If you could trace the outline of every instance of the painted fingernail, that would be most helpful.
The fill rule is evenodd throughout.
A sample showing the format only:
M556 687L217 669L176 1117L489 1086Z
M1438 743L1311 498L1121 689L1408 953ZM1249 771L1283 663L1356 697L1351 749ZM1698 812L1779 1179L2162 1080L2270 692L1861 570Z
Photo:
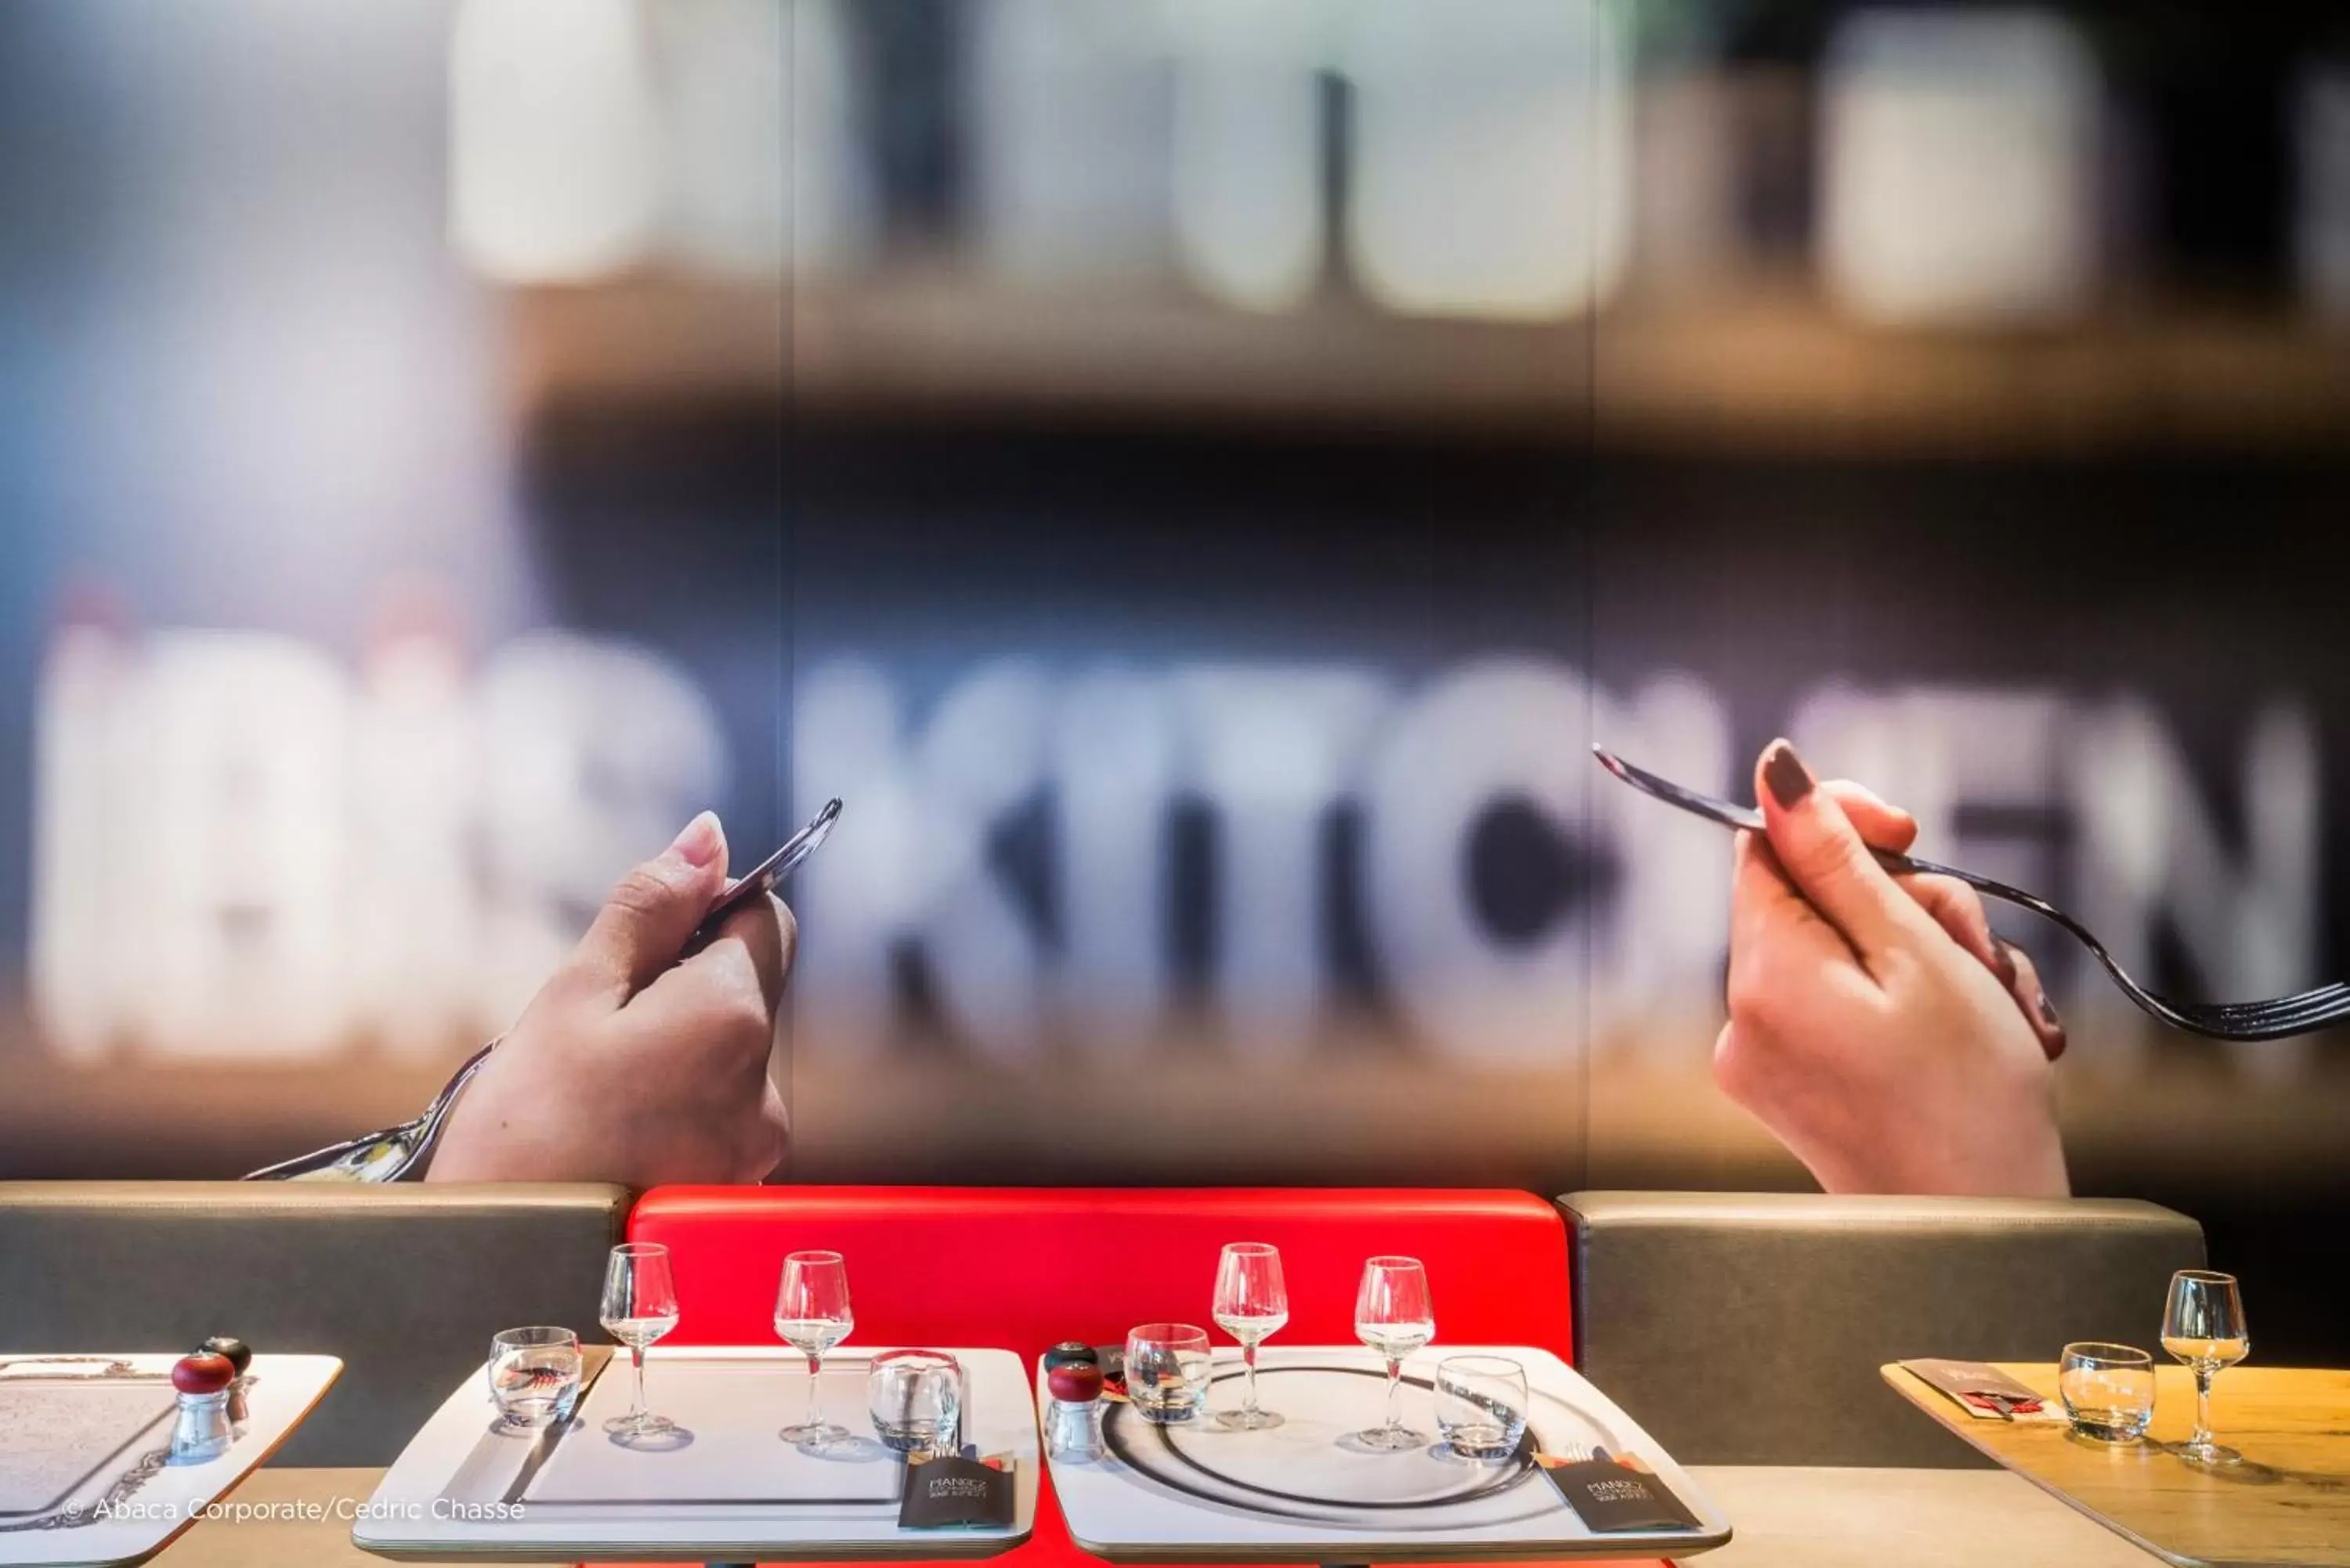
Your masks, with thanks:
M718 819L713 812L703 811L693 818L680 833L671 846L671 851L696 867L707 867L715 859L723 845L723 837Z
M1774 799L1783 809L1792 808L1804 799L1814 788L1814 779L1789 742L1781 739L1773 742L1766 753L1763 767L1764 781Z
M2044 992L2037 998L2037 1011L2043 1023L2051 1029L2062 1028L2059 1015Z
M2017 979L2017 971L2012 950L2014 945L2002 938L1994 936L1991 940L1997 972L2004 982L2012 986Z

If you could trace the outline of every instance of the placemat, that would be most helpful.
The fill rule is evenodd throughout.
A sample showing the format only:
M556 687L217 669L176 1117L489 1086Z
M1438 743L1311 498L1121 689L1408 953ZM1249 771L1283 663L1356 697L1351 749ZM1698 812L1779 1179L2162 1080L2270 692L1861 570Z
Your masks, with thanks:
M127 1466L143 1437L153 1428L152 1448L167 1442L175 1397L168 1380L159 1376L129 1380L87 1376L0 1376L0 1519L45 1513L60 1507L112 1466Z
M779 1430L806 1415L808 1378L804 1367L764 1361L654 1361L649 1368L649 1404L679 1428L673 1438L623 1445L603 1430L604 1421L629 1409L632 1377L624 1355L616 1355L608 1369L596 1380L576 1415L577 1426L557 1442L519 1498L526 1502L619 1508L667 1503L775 1503L897 1506L904 1467L873 1438L865 1404L865 1359L829 1366L822 1375L825 1413L855 1439L831 1453L810 1454L780 1438Z
M1104 1439L1110 1452L1138 1473L1184 1495L1284 1519L1366 1528L1438 1532L1571 1512L1534 1465L1534 1452L1599 1446L1620 1449L1623 1439L1598 1421L1555 1397L1534 1390L1528 1436L1510 1459L1492 1462L1463 1459L1438 1443L1430 1379L1408 1372L1401 1391L1402 1418L1429 1440L1399 1453L1365 1449L1348 1441L1349 1435L1378 1424L1384 1412L1385 1375L1372 1367L1270 1364L1259 1373L1260 1402L1285 1417L1280 1427L1253 1431L1231 1431L1208 1417L1174 1427L1148 1424L1128 1404L1112 1404L1104 1416ZM1236 1403L1239 1371L1219 1368L1211 1404Z

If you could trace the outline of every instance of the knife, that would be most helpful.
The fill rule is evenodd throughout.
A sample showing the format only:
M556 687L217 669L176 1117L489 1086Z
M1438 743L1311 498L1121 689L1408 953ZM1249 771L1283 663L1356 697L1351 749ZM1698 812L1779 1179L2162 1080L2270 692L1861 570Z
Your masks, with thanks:
M551 1457L563 1437L581 1424L577 1412L585 1407L595 1382L610 1364L614 1354L609 1346L581 1346L583 1368L581 1383L569 1417L541 1428L534 1437L532 1446L502 1500L508 1503L521 1503L529 1484Z

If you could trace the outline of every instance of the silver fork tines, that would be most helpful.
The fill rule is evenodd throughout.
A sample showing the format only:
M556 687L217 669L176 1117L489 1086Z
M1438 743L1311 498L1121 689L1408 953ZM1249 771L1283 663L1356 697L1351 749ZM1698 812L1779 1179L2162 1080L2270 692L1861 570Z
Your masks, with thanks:
M1962 869L1888 851L1874 850L1875 857L1892 873L1938 875L1954 878L1985 894L2033 912L2065 930L2089 951L2126 995L2144 1011L2175 1027L2209 1037L2234 1041L2268 1040L2311 1033L2350 1017L2350 985L2337 982L2265 1001L2223 1003L2175 1002L2147 991L2116 962L2101 941L2074 917L2038 896ZM1700 794L1628 763L1596 745L1594 756L1615 777L1667 804L1732 829L1761 832L1765 826L1760 812Z

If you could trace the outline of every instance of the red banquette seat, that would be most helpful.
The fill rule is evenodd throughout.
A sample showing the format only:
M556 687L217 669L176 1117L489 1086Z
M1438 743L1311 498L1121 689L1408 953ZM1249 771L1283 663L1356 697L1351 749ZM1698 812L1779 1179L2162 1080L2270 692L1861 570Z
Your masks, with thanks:
M1223 1242L1257 1240L1281 1247L1294 1314L1277 1344L1352 1344L1354 1293L1364 1259L1377 1253L1409 1253L1427 1264L1441 1342L1531 1345L1572 1360L1568 1239L1554 1206L1517 1191L1370 1189L1085 1189L932 1188L681 1187L652 1189L639 1201L629 1223L630 1239L668 1244L684 1312L674 1343L769 1345L775 1293L785 1254L816 1247L839 1251L847 1262L858 1345L995 1345L1032 1360L1059 1339L1112 1344L1134 1324L1171 1318L1207 1324L1215 1265ZM1070 1543L1046 1485L1034 1541L1001 1560L1013 1568L1072 1568L1097 1562Z

